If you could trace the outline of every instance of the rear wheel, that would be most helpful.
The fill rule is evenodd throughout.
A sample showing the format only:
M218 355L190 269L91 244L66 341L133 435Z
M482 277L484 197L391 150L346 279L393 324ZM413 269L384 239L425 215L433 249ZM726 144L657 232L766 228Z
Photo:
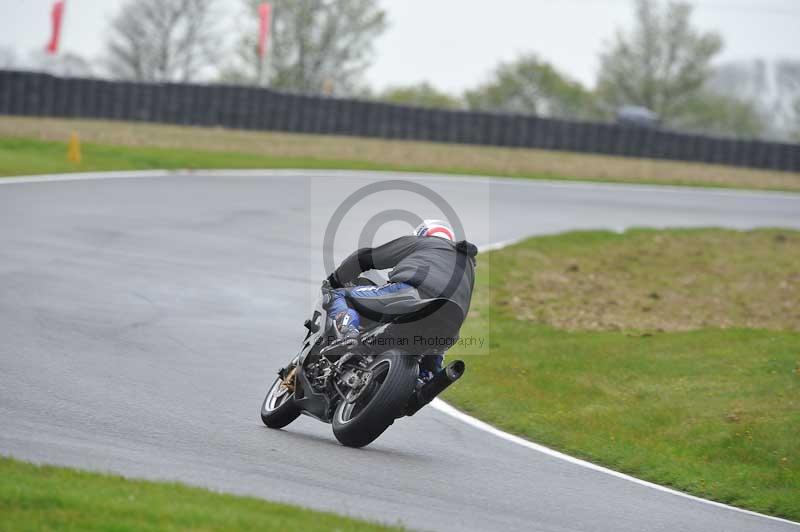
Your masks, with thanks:
M352 447L363 447L376 439L393 423L395 418L400 416L414 389L419 372L419 367L415 358L397 350L391 350L377 357L370 366L372 377L365 390L357 400L351 403L341 401L334 412L332 424L335 437L344 445Z
M300 409L294 404L294 397L293 386L287 386L283 378L279 377L273 382L261 406L261 418L264 424L271 428L282 428L294 421L300 414Z

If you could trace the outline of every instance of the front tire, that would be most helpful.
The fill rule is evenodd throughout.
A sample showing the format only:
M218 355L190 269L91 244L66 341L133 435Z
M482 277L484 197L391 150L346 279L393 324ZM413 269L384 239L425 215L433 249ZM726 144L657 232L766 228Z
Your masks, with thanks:
M278 376L269 389L261 407L261 418L264 424L268 427L278 429L286 426L295 420L299 416L301 412L294 402L294 392L289 390L282 385L283 379Z
M415 358L397 350L390 350L376 358L370 366L373 372L373 380L367 385L374 389L365 391L364 396L353 403L340 402L335 411L332 422L334 435L341 444L351 447L363 447L376 439L393 423L395 418L400 416L414 389L419 372L419 367Z

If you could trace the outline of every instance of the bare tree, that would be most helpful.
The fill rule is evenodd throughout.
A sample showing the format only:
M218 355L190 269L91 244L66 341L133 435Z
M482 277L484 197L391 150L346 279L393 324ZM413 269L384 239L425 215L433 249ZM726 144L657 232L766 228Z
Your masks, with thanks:
M119 78L143 81L191 81L196 79L204 72L208 72L216 67L221 43L220 33L217 28L217 0L128 0L111 23L111 37L108 43L106 63L112 75Z
M800 96L794 102L792 109L792 123L790 123L789 136L790 140L794 142L800 143Z
M706 84L708 90L747 101L759 101L763 99L765 94L770 91L769 66L765 60L746 60L744 61L730 61L716 66Z
M386 15L375 0L272 0L272 17L271 32L266 60L259 57L257 50L258 24L257 9L262 0L242 0L245 9L240 26L245 29L238 46L238 63L223 73L222 80L268 85L275 88L302 92L348 94L357 89L362 74L371 63L374 40L386 29Z
M785 139L800 143L800 60L782 60L775 65L775 82L776 88L775 103L773 109L775 119Z
M800 60L785 59L775 62L760 60L728 62L717 67L706 88L718 94L752 104L764 118L766 124L765 132L768 137L780 140L793 140L800 131L800 114L797 109L800 98Z
M722 39L716 32L700 32L691 25L692 6L683 2L669 2L665 6L656 0L636 0L635 28L629 33L618 32L612 44L601 54L598 91L602 99L612 106L631 104L646 107L656 112L668 123L675 117L679 117L692 103L692 99L700 93L711 72L711 61L723 47Z
M86 59L78 54L71 52L63 52L53 55L41 50L30 53L29 68L36 71L49 73L57 76L76 77L92 77L94 72L91 63Z

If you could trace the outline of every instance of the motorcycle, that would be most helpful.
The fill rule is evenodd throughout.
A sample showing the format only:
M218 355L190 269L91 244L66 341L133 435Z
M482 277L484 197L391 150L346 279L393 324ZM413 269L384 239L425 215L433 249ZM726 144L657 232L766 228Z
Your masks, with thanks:
M333 433L339 442L348 447L363 447L377 439L396 419L412 416L463 375L466 366L460 359L452 362L425 383L419 379L421 365L431 357L441 353L441 348L421 341L420 346L408 341L409 332L422 327L423 321L416 321L414 317L432 313L430 309L439 309L448 302L437 299L402 300L394 303L393 319L373 320L363 314L359 340L355 348L343 342L333 320L326 310L331 301L333 291L324 283L311 318L303 323L307 331L298 353L287 366L281 368L269 388L261 407L261 419L267 427L278 429L286 426L303 414L332 425ZM361 274L352 286L379 286L388 281L383 273L373 270Z

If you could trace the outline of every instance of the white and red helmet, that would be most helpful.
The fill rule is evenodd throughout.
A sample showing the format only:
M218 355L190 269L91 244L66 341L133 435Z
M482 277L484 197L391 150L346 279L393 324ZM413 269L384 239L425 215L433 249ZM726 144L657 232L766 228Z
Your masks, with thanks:
M452 226L447 222L443 220L431 219L426 219L415 229L413 234L417 236L438 237L446 239L453 242L455 241L455 235Z

